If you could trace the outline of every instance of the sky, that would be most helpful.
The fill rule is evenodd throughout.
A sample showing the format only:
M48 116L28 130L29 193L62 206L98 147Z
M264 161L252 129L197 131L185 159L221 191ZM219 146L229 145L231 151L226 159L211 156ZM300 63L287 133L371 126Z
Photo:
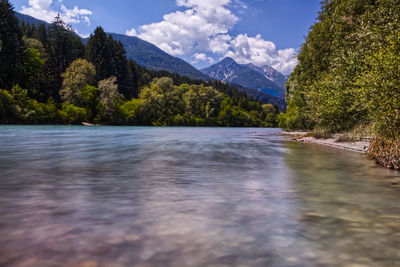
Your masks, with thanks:
M154 44L169 54L182 58L198 68L202 68L211 65L228 56L243 64L253 63L258 66L268 65L273 67L284 74L289 74L297 64L296 54L304 41L310 26L314 23L320 9L320 0L128 0L10 0L16 11L50 22L59 13L65 22L73 26L77 33L84 37L88 36L97 26L101 26L108 32L120 33L138 37Z

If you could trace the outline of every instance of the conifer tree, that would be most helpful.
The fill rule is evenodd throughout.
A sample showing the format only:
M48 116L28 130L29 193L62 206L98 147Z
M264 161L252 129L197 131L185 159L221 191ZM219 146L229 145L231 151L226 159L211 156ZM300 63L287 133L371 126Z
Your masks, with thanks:
M109 39L109 44L112 48L111 52L113 67L113 71L112 75L114 75L117 79L118 86L121 93L125 96L129 96L133 86L129 83L128 74L128 61L126 56L126 52L121 42L113 40L112 36L110 34Z
M10 4L8 0L0 0L0 36L1 40L0 61L0 88L5 89L10 89L14 83L18 83L22 81L23 77L23 49L22 34L18 24L18 20L15 16L12 5Z
M97 27L94 32L90 37L87 44L85 53L86 55L86 59L94 65L96 69L97 79L99 81L107 78L114 75L113 67L112 48L109 44L110 43L105 32L101 27Z
M59 93L62 83L62 79L61 75L74 60L83 56L84 48L80 39L76 34L72 32L69 26L65 24L58 15L48 30L47 49L47 54L49 58L46 62L44 70L45 70L46 78L48 82L47 87L47 96L55 99L59 99Z

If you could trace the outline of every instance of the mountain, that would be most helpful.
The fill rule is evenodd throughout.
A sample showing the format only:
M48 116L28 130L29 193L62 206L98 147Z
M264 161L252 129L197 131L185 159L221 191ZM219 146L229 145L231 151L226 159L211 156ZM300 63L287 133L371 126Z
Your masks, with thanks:
M139 64L145 67L150 69L161 70L165 70L195 79L209 80L211 78L206 75L185 61L179 58L170 55L160 49L156 46L148 42L136 37L127 36L122 34L110 33L114 40L120 41L124 46L127 53L127 57L134 60Z
M244 87L237 84L230 84L235 87L239 90L242 91L248 95L253 97L262 102L271 104L276 105L278 106L280 110L285 111L287 106L286 104L286 100L283 98L274 96L265 92L254 89Z
M271 77L265 73L263 68L259 68L253 65L245 65L239 64L231 58L227 57L218 63L206 68L202 69L201 71L211 77L215 79L224 81L235 84L241 85L242 87L255 89L259 91L262 91L277 97L283 98L285 95L285 91L284 87L277 84L278 83L282 85L282 81L274 82L273 78L279 80L279 78L275 78L276 73L272 72L268 73ZM267 68L264 69L268 70Z
M44 25L49 26L50 24L42 20L37 19L28 15L23 14L16 12L15 11L15 15L19 21L19 22L23 22L27 24L35 24L33 25L37 26L41 24L46 24Z
M283 88L285 88L285 85L288 80L289 76L290 75L284 75L278 71L271 67L267 65L261 66L263 67L258 67L253 64L250 63L250 64L245 65L252 69L262 74L268 79L272 81L279 86Z
M120 34L110 33L115 40L122 42L127 53L127 57L134 60L139 64L149 69L164 70L175 73L195 79L209 80L209 77L185 61L179 58L171 56L160 49L156 46L148 42L136 37L132 37ZM46 22L27 15L16 12L15 15L20 20L18 21L36 25L44 24L47 26L51 25ZM82 40L85 44L89 38L83 38Z

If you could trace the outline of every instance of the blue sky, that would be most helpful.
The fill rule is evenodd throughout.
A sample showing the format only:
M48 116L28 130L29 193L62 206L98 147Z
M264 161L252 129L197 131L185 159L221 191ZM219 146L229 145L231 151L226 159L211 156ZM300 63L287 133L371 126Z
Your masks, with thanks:
M320 8L319 0L146 0L132 0L128 1L120 0L99 0L95 1L83 0L11 0L15 10L49 22L58 13L77 30L79 34L84 36L92 32L96 26L101 25L106 31L134 35L153 43L165 51L173 55L184 59L199 68L204 67L216 62L226 56L230 56L240 63L252 63L259 66L267 64L286 74L290 72L298 62L294 55L303 42L309 28L314 22Z

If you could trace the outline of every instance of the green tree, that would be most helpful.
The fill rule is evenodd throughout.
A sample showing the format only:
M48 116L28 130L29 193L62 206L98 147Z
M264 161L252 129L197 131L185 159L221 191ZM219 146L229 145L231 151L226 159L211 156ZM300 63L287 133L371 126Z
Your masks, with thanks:
M83 108L81 108L69 103L64 103L62 104L62 108L59 112L59 115L58 115L63 123L72 124L77 124L75 125L83 124L81 123L87 121L87 111Z
M93 121L96 116L98 112L99 96L99 90L95 87L87 84L86 86L78 91L79 99L79 105L80 107L84 107L87 111L88 115L88 120Z
M221 103L223 99L223 95L216 90L211 87L207 87L202 84L198 86L192 85L188 91L184 94L183 98L185 102L186 106L186 111L188 115L196 117L201 118L207 121L214 117L218 116L220 109Z
M96 72L95 71L95 67L85 59L77 59L71 63L71 64L66 70L66 72L62 74L63 80L62 84L62 88L59 92L62 100L70 103L76 105L83 105L85 101L83 98L82 94L87 85L94 85Z
M349 0L324 0L317 21L311 28L298 56L299 63L293 72L287 84L287 98L288 108L286 114L280 117L282 125L290 129L311 129L316 127L329 131L347 131L362 124L370 123L370 115L374 110L365 108L368 100L361 93L366 81L362 83L357 83L358 78L361 74L365 77L365 66L369 64L369 60L366 56L373 52L379 51L388 45L387 37L398 31L400 24L400 6L399 1Z
M48 31L46 50L49 59L45 62L44 71L47 84L46 86L47 96L56 99L60 99L59 91L62 85L62 79L61 75L74 60L83 56L84 50L83 44L77 35L63 22L59 16L57 16L54 22L49 26Z
M1 40L0 61L0 88L10 89L13 85L21 82L23 78L23 62L24 58L23 49L22 34L19 27L17 18L15 17L15 13L12 6L8 0L0 0L0 36Z
M85 55L86 59L94 65L96 70L97 79L98 81L103 80L111 76L115 75L113 59L112 54L112 45L107 37L106 33L104 31L101 27L97 27L94 32L94 34L91 34L87 44L85 48Z
M24 86L28 89L30 96L38 97L40 94L40 89L42 82L42 72L45 60L46 60L45 50L41 42L35 39L23 37L25 52L24 70L25 76Z
M111 52L113 68L113 73L107 77L114 76L118 79L117 80L119 90L124 96L128 97L132 95L131 91L133 91L133 86L130 81L129 76L128 62L125 49L121 42L113 40L112 36L109 35L108 41L111 48Z
M13 101L13 98L9 92L5 90L0 89L0 124L16 123L18 116L18 110Z
M116 77L110 77L99 82L98 88L99 88L100 99L102 119L104 122L111 123L116 123L116 124L120 123L123 119L119 106L123 96L118 92L118 86L116 82L117 81Z
M23 39L23 46L25 50L32 48L37 50L40 54L43 61L45 61L47 57L46 56L46 52L44 47L41 41L38 40L33 38L29 38L24 36Z
M30 100L28 105L29 105L30 112L29 117L26 118L26 121L31 124L53 124L58 122L58 117L57 108L55 103L51 98L45 103L41 103L36 100L37 99L32 99Z
M389 138L396 139L400 137L400 34L396 33L388 37L388 44L366 58L366 65L364 71L359 77L357 83L360 87L358 101L357 105L363 105L369 112L369 117L373 124L377 133L382 136Z
M132 125L138 125L143 124L143 119L142 121L143 115L143 110L144 100L140 99L130 99L132 100L126 102L121 105L121 111L123 114L125 118L127 124Z
M128 62L127 71L128 79L128 83L130 87L130 89L124 94L127 99L136 98L138 97L139 91L138 93L139 82L140 76L138 72L138 67L136 63L132 60L129 60Z

